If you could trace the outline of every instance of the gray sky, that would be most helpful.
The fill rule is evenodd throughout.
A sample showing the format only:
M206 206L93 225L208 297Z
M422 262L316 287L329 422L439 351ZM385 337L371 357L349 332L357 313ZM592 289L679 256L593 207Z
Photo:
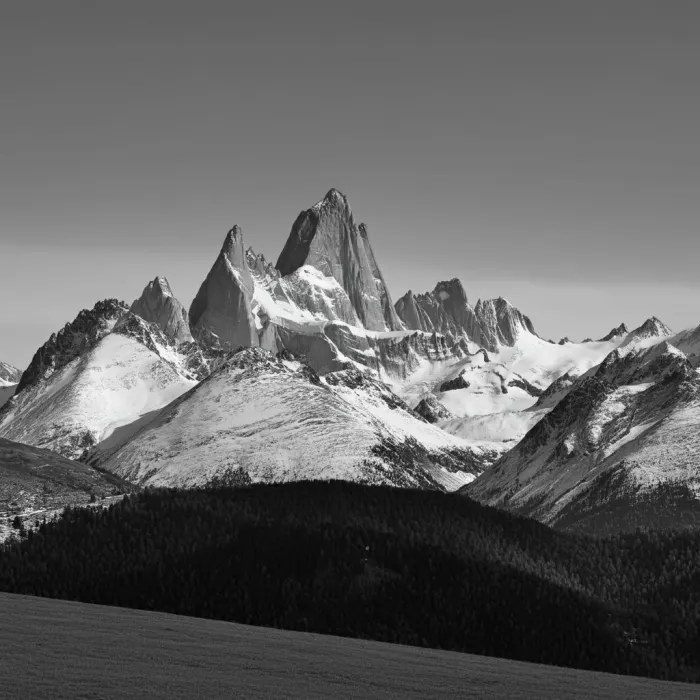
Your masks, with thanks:
M395 300L408 290L430 290L440 278L461 277L471 299L502 295L530 316L543 337L598 337L622 321L632 326L655 314L676 330L700 324L700 88L700 2L630 0L431 2L228 2L3 1L0 40L0 358L24 368L38 346L80 310L107 296L132 301L151 278L164 274L185 306L191 301L233 223L242 225L246 242L275 262L297 214L335 187L347 194L357 218L367 223L375 251Z

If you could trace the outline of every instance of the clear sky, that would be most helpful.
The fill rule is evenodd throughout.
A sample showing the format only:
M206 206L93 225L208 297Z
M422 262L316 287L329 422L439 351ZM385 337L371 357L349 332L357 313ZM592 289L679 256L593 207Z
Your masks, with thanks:
M503 295L530 317L543 337L598 337L622 321L633 327L654 314L676 330L700 324L700 3L695 0L539 0L437 2L228 2L29 0L3 3L0 25L0 358L24 368L38 346L83 308L109 296L132 301L153 276L166 275L180 300L188 307L232 224L242 225L246 242L275 262L296 216L335 186L347 195L357 218L367 223L374 248L395 301L409 288L425 292L441 279L460 277L471 299Z

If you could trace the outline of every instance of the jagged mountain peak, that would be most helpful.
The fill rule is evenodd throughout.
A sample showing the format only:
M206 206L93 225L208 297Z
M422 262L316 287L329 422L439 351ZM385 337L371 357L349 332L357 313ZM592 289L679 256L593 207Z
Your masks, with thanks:
M311 209L320 210L323 206L341 208L346 208L349 212L350 208L349 203L346 196L336 188L331 188L326 194L323 199L316 203Z
M164 297L174 297L172 289L166 277L162 276L157 276L147 287L157 291Z
M673 334L672 330L656 317L652 316L646 320L643 324L633 331L633 333L641 337L643 336L647 337L656 336L668 336Z
M444 302L446 299L451 299L453 303L468 304L468 297L461 281L457 278L454 278L438 282L433 291L434 295Z
M145 320L154 324L163 332L166 337L177 344L185 342L191 342L193 338L190 331L186 309L175 297L168 281L165 277L159 276L147 285L138 299L134 301L130 308L131 313L135 314Z
M625 335L629 333L629 331L625 323L621 323L618 327L614 328L605 336L597 342L606 342L618 337Z
M523 331L536 335L533 325L529 318L514 307L503 297L492 299L479 299L474 308L469 304L467 294L459 278L438 282L432 292L416 295L409 291L396 304L397 313L408 329L440 333L466 339L491 352L497 352L499 346L513 346Z
M255 285L248 263L248 258L244 245L242 229L235 225L227 234L220 253L190 306L188 317L192 335L209 347L214 347L229 351L240 346L255 346L259 344L255 321L251 306Z
M657 318L654 316L649 318L642 324L627 334L621 346L625 347L645 341L650 341L673 335L673 331Z
M331 189L321 202L299 214L276 264L281 276L289 276L302 267L308 265L317 269L326 277L333 277L346 292L360 321L365 328L375 331L402 330L403 326L394 309L389 292L371 247L367 226L356 223L346 197L337 190Z
M235 225L228 231L221 249L221 255L225 257L230 262L233 267L246 272L247 268L243 234L242 227Z
M16 395L32 384L49 376L75 358L96 345L99 340L112 330L117 322L129 309L125 302L115 299L107 299L97 302L93 308L81 310L73 321L68 323L59 331L53 334L36 352L29 366L23 373L18 385Z

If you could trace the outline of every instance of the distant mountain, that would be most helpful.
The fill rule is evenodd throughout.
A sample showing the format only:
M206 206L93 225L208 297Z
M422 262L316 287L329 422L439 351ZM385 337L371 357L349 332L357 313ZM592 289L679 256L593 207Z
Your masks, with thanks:
M472 479L497 456L485 446L471 445L425 422L376 379L353 368L318 376L313 370L284 353L276 356L260 348L250 348L234 354L208 378L164 409L152 422L138 432L99 466L140 485L192 487L226 480L268 482L314 479L340 479L368 483L452 490Z
M13 384L17 384L21 377L22 372L18 369L4 362L0 362L0 383Z
M671 330L653 318L627 335L619 347L609 354L600 364L565 386L554 408L537 423L518 444L488 471L463 491L479 501L535 517L547 523L589 531L616 531L657 524L682 526L685 521L694 522L700 503L700 374L687 355L672 344L674 339L690 348L700 332L691 331L669 338Z
M466 346L450 344L444 337L435 333L406 330L393 307L389 293L370 244L367 227L356 223L346 197L332 189L324 199L299 215L275 267L250 248L245 249L242 230L236 225L228 233L218 257L190 306L189 321L194 337L205 346L230 352L242 347L261 347L274 353L284 350L305 357L316 372L323 373L353 367L372 370L379 376L401 378L413 372L421 363L463 356Z
M14 393L21 377L22 371L4 362L0 362L0 409Z
M397 313L407 328L430 332L438 332L458 339L463 338L490 352L497 352L500 346L512 347L523 333L536 335L532 322L506 300L502 298L478 301L475 308L470 305L461 282L456 278L449 281L439 282L432 292L415 296L410 290L396 304Z

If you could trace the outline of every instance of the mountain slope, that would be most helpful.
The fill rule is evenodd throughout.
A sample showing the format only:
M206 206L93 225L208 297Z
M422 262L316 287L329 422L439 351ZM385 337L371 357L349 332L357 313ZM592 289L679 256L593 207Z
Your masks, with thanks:
M376 380L353 369L318 377L310 368L283 355L277 356L259 348L251 348L235 354L203 382L163 410L161 414L100 465L132 482L145 485L194 486L217 480L287 481L305 479L336 479L453 490L469 480L494 459L492 452L478 445L472 447L422 420Z
M652 321L629 334L619 348L609 354L599 366L574 381L558 404L532 428L517 446L464 491L487 504L502 506L550 523L582 529L629 529L654 522L643 520L650 515L667 523L663 508L684 508L674 524L700 522L700 374L685 354L669 342L646 332L653 325L653 332L669 337L669 330ZM606 521L597 516L607 511ZM672 490L677 497L669 499ZM680 334L684 339L693 334Z
M198 374L189 367L193 358L178 353L157 327L128 312L123 304L102 301L90 312L82 311L75 322L50 339L37 353L31 365L24 373L16 395L0 410L0 437L53 450L66 457L76 458L99 443L105 449L109 447L108 439L120 441L150 419L157 411L196 383Z
M67 505L84 505L96 498L105 498L132 491L133 487L114 475L102 472L83 464L66 459L51 451L32 447L0 438L0 521L19 515L22 520L29 514L40 515L48 511L59 511ZM6 533L6 528L0 527L0 541Z

